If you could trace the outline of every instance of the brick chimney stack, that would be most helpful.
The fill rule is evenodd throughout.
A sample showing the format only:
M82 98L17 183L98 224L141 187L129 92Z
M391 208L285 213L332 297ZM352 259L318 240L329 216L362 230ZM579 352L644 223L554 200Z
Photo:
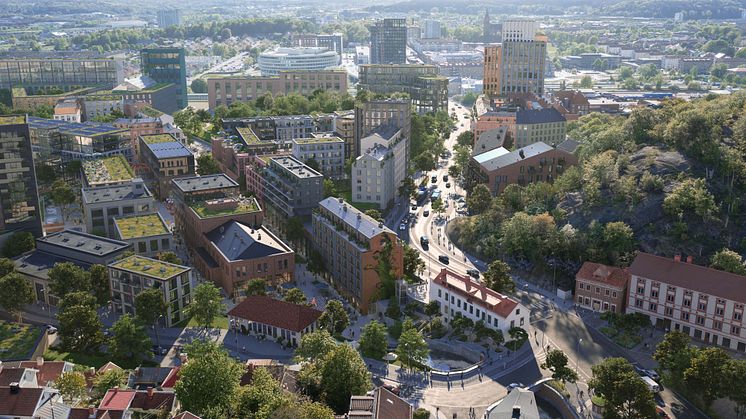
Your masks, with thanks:
M681 255L678 254L674 256L674 260L677 262L681 262Z

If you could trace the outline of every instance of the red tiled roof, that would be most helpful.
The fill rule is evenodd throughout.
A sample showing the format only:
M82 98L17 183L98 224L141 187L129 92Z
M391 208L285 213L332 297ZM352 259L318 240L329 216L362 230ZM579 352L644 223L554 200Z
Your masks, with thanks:
M98 410L97 413L96 419L122 419L124 415L124 410Z
M251 321L265 324L297 332L301 331L319 318L322 312L313 308L301 305L294 304L264 296L250 296L228 312L228 315Z
M587 282L612 286L621 290L625 289L630 278L630 274L627 270L598 263L590 262L585 262L576 274L576 279L583 280Z
M0 386L9 386L10 383L16 382L20 382L26 370L25 368L11 368L5 367L0 370Z
M99 405L99 410L126 410L130 405L135 395L136 391L127 389L122 390L114 388L116 389L110 389L105 395Z
M35 410L43 391L43 388L19 388L17 393L12 393L10 387L4 386L0 388L0 416L18 417L23 416L33 416Z
M704 293L742 303L746 303L746 276L739 275L673 259L640 252L636 257L629 269L631 274L637 276Z
M178 375L180 368L179 366L175 366L169 373L162 383L160 387L165 388L173 388L178 380L179 376Z
M89 408L85 407L75 407L71 408L70 413L67 419L89 419L90 415Z
M173 419L201 419L200 417L195 415L188 411L185 411L175 416Z
M122 370L122 368L116 364L110 361L109 361L98 369L97 373L101 374L106 372L110 370Z
M497 314L503 318L507 318L518 304L518 302L487 287L474 281L468 276L462 276L451 271L444 267L433 281L439 285L448 289L464 297L469 301L478 305Z
M64 371L66 361L45 361L40 365L35 361L24 361L19 365L24 368L32 368L37 370L37 382L39 386L44 386L60 377Z
M175 399L175 394L171 392L157 391L153 391L151 396L147 391L137 391L129 407L135 409L140 409L145 411L165 409L165 410L170 412L173 407Z

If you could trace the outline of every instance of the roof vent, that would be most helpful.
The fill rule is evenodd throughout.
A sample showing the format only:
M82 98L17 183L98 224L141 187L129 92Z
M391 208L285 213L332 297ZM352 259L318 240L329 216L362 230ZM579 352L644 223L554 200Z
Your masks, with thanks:
M164 273L166 272L166 268L164 267L162 267L159 269L160 273Z
M382 229L384 225L383 224L382 222L379 222L378 227Z
M20 386L19 382L13 382L9 384L10 389L10 393L13 394L18 394L20 391Z
M257 237L257 240L261 240L261 233L259 233Z
M523 150L524 149L520 149L519 152L519 156L522 158L520 159L525 159L525 154Z
M361 213L358 213L357 216L357 220L360 221L362 217L361 218Z

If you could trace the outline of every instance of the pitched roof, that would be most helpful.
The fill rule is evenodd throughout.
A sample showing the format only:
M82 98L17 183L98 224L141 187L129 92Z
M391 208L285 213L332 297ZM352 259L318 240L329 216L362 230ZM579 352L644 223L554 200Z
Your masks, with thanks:
M129 407L132 409L140 409L146 411L163 409L170 412L173 408L175 401L175 393L163 391L152 391L152 395L148 395L148 391L137 391L135 394Z
M451 271L444 267L433 281L437 284L450 290L470 300L473 304L477 304L483 308L492 312L503 318L507 318L518 304L518 302L507 296L501 294L473 280L468 276L463 276Z
M136 391L129 389L121 389L115 388L107 391L99 405L99 410L126 410L130 405L135 396Z
M568 153L574 154L580 144L578 141L571 139L568 138L556 146L557 149L562 150Z
M233 220L225 223L206 234L207 237L218 250L224 255L227 260L231 261L255 259L293 251L289 247L272 234L265 228L261 226L255 229Z
M18 392L13 392L7 385L0 387L0 416L16 417L27 416L33 416L39 403L41 397L44 390L43 388L18 388Z
M290 303L278 300L265 296L249 296L227 313L228 315L277 327L297 332L301 331L318 319L323 312L310 307Z
M175 416L174 417L173 419L201 419L199 416L195 415L188 411L185 411Z
M646 253L639 252L629 269L631 275L637 276L712 295L737 302L746 303L746 277L715 269Z
M499 126L499 127L482 132L476 140L474 145L473 152L474 155L484 153L499 148L503 147L508 130L508 127L504 126Z
M537 142L508 153L503 147L488 152L477 155L473 157L485 170L490 171L500 169L522 161L529 158L537 156L554 149L545 143L541 142Z
M566 122L565 118L560 112L553 108L545 108L541 109L522 109L516 112L516 125L529 124L540 124L547 123Z
M41 365L36 361L24 361L19 364L23 368L31 368L37 370L37 381L39 386L45 386L49 383L58 379L66 369L68 363L64 361L44 361Z
M375 395L376 403L375 412L378 419L411 419L413 415L412 406L408 403L383 387L377 387Z
M15 382L20 383L22 378L26 371L26 368L11 368L5 367L0 370L0 386L9 386L10 384Z
M616 267L604 265L599 263L589 262L585 262L576 274L576 278L582 280L599 284L609 285L619 289L625 289L631 275L626 270Z

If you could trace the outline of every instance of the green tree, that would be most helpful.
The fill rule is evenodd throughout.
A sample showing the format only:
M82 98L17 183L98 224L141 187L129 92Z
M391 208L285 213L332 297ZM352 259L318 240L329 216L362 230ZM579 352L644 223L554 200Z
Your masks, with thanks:
M0 305L4 310L18 317L18 323L22 322L22 311L25 305L35 302L35 295L33 287L29 281L19 273L12 272L0 277Z
M593 87L593 79L588 75L583 75L580 81L580 87L585 89L589 89Z
M431 202L431 205L432 211L436 213L439 218L441 214L445 212L445 207L443 202L441 198L437 198Z
M82 169L82 161L78 160L73 160L66 163L65 172L68 176L77 178L80 174Z
M431 318L440 315L440 306L438 302L434 300L425 305L425 306L424 310L426 315L430 317Z
M387 331L384 325L376 320L372 320L363 327L359 341L361 353L366 357L380 360L387 354Z
M216 317L222 315L225 308L222 302L222 297L220 291L215 285L210 282L206 282L194 288L193 293L193 298L191 303L187 308L187 314L195 320L198 324L206 329L211 325Z
M67 294L75 292L90 292L92 289L90 275L78 266L70 262L65 262L61 263L57 263L48 271L49 283L49 291L60 298L64 298Z
M326 305L323 313L319 318L318 322L321 327L329 331L334 335L339 335L349 326L349 318L341 302L337 300L329 300Z
M184 348L189 355L191 360L182 366L179 372L179 379L175 385L176 396L181 403L183 409L202 416L207 411L225 413L234 401L238 391L240 379L244 372L244 367L238 363L216 342L198 340Z
M484 274L484 281L486 286L495 291L503 294L515 291L515 284L510 276L510 266L506 263L500 260L495 260L489 264L487 271Z
M469 209L472 214L481 214L487 210L491 204L492 200L491 194L487 186L483 184L477 184L467 196L465 201Z
M665 198L663 204L663 208L668 214L675 215L681 218L686 212L690 211L706 220L717 210L714 196L710 193L703 179L694 179L688 178L675 187Z
M401 315L401 310L398 301L394 298L392 298L389 302L385 313L387 317L396 320L400 319Z
M711 256L711 267L720 270L740 275L746 275L746 266L741 255L736 252L726 248L724 248Z
M689 368L693 354L693 349L689 346L690 340L689 335L679 331L671 331L666 334L664 338L657 346L653 357L664 371L664 376L672 383L681 383L683 376L685 370Z
M54 169L51 165L40 163L35 166L36 174L37 179L40 184L48 184L54 182L56 178L56 174Z
M106 266L98 264L93 264L88 271L93 294L95 295L98 305L101 306L106 305L110 297L110 279L108 270Z
M33 235L28 232L16 232L9 237L5 242L3 246L3 255L9 258L13 258L31 250L35 249L35 240Z
M400 360L411 368L415 365L418 368L425 363L429 354L429 348L421 332L417 330L410 318L406 318L402 324L402 331L398 341L396 352Z
M470 131L464 131L458 135L457 140L456 139L457 144L466 147L472 147L474 143L474 134Z
M222 172L217 162L210 153L202 153L197 159L197 173L202 176L212 174L220 173Z
M383 221L383 219L380 211L375 209L369 209L364 212L364 213L370 217L377 221Z
M133 360L139 360L149 358L149 353L152 342L148 336L144 328L136 322L134 317L129 314L124 314L114 323L110 329L113 335L110 341L110 349L113 355L117 357Z
M726 381L723 380L724 370L730 359L726 352L722 348L711 347L697 350L692 358L690 366L684 372L684 384L696 394L698 394L706 408L709 409L712 404L716 399L725 395L727 391L725 387Z
M298 362L311 361L321 358L324 355L332 351L336 344L336 342L327 330L318 330L311 333L304 334L301 339L299 346L295 349L295 358Z
M427 409L423 408L419 408L414 411L413 415L413 419L429 419L431 416L430 412Z
M262 296L266 295L267 283L264 279L255 278L249 281L246 286L246 296Z
M74 203L76 199L75 193L67 182L62 179L59 179L52 184L50 195L51 193L51 199L53 203L61 208L64 217L66 218L67 210L67 206Z
M297 304L307 304L307 298L303 291L297 288L291 288L285 293L284 298L285 301L290 303Z
M313 158L308 158L304 163L309 167L314 170L320 173L321 169L320 163L315 159Z
M589 387L599 396L603 397L605 401L605 412L604 417L615 418L650 418L655 417L655 405L652 394L627 360L623 358L607 358L603 362L592 367L593 378L589 382Z
M15 272L15 266L14 262L10 259L6 258L0 258L0 278L11 273Z
M725 394L735 405L736 419L743 418L746 413L746 380L742 379L746 376L746 361L742 360L730 359L725 367L725 378L724 382Z
M301 219L297 217L292 217L287 219L285 227L287 239L291 241L291 242L301 240L304 234L304 228L303 223Z
M551 370L553 379L562 381L562 383L569 382L574 383L579 378L577 373L572 368L568 367L568 358L560 349L555 349L548 352L545 362L541 366L541 368Z
M204 79L198 78L191 81L190 86L193 93L207 93L208 89L207 83Z
M414 280L425 271L425 263L422 259L419 252L414 248L404 243L403 268L404 274L408 279Z
M285 395L278 381L274 379L268 370L262 367L258 367L253 370L250 385L240 388L237 398L236 407L233 412L235 417L250 418L271 418L273 414L280 406L290 403L289 397Z
M354 395L363 395L371 388L370 375L365 363L358 352L349 345L345 344L339 344L322 360L323 365L320 369L321 373L320 386L323 390L324 400L334 411L340 414L348 410L350 397Z
M162 252L157 254L157 259L161 261L178 265L182 265L183 263L182 261L174 252L170 251L165 251L167 252Z
M59 335L61 342L61 347L68 351L89 353L98 350L104 339L102 328L103 326L96 311L93 307L85 305L72 305L57 313L57 317L59 324ZM66 297L63 297L62 302L63 304Z
M324 179L323 183L324 197L338 197L338 191L337 193L335 182L330 179Z
M54 388L58 390L66 403L75 406L87 396L86 380L84 374L78 371L69 371L62 374L54 383Z
M615 264L619 263L620 257L630 254L636 247L633 230L625 223L621 221L607 223L604 227L603 235L605 247L610 260Z
M153 326L156 338L156 344L160 345L158 333L158 319L167 315L168 306L160 289L153 288L149 288L136 295L134 300L136 317L143 323Z
M92 394L94 398L102 398L107 393L109 389L118 388L124 388L126 384L128 376L125 370L113 368L115 369L110 369L96 375L93 381L93 388Z

